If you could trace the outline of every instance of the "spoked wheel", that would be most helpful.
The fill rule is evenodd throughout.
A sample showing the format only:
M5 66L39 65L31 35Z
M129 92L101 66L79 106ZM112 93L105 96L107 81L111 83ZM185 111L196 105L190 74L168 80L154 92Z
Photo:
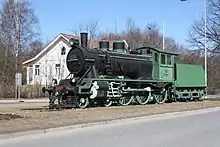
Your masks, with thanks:
M129 103L130 105L134 98L135 97L132 97L134 96L124 95L118 99L120 100L118 101L120 105L125 106L129 105Z
M112 104L113 103L111 98L107 97L104 99L104 106L106 107L110 107Z
M151 93L147 94L149 95L137 95L136 98L137 102L142 105L146 105L149 101L151 97Z
M78 107L83 109L87 107L88 107L89 103L89 98L87 97L79 97L77 100L77 105Z
M169 91L165 90L160 93L156 95L155 94L155 99L158 104L162 104L165 103L166 99L167 101L168 93L168 92Z

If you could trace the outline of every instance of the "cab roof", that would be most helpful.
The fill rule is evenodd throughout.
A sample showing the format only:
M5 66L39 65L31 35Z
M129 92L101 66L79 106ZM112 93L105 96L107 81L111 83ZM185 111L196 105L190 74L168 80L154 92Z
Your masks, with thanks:
M164 50L161 49L148 46L143 46L138 48L135 50L139 50L148 49L153 50L157 52L162 53L174 55L179 55L181 54L176 52Z

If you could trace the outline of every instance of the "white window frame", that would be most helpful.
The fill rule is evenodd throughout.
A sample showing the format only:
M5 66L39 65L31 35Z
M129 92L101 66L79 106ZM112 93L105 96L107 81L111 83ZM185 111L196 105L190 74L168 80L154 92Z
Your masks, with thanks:
M61 49L61 55L65 55L66 53L66 48L63 46Z
M29 82L33 81L33 75L34 77L33 72L33 65L29 65L28 75L29 79L28 78Z
M55 74L58 76L60 76L60 71L61 67L60 69L60 64L55 64Z

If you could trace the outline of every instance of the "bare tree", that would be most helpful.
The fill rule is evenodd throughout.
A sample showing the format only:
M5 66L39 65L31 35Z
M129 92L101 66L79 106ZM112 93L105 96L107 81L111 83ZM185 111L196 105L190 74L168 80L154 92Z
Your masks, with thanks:
M134 49L139 47L143 44L162 49L163 42L163 36L160 32L157 25L158 24L152 23L147 24L145 28L143 29L137 26L133 20L134 19L129 18L127 21L126 29L118 32L104 32L99 30L98 25L98 21L94 20L91 20L87 23L80 23L78 27L73 29L72 31L77 37L79 34L79 32L81 32L85 31L89 33L89 40L96 44L97 46L97 40L106 40L106 39L112 42L112 41L119 40L126 40L126 41L131 49ZM176 43L174 39L167 37L165 37L165 49L168 50L178 50L180 46ZM110 44L111 48L112 44ZM94 46L93 43L92 46ZM91 47L91 46L92 45L88 46Z
M89 20L89 21L85 23L81 23L77 26L79 27L75 27L72 29L72 33L73 32L75 36L79 36L79 33L83 32L87 32L89 36L88 41L88 47L93 47L95 46L94 43L97 43L93 41L96 40L99 38L99 31L98 24L98 20Z
M23 1L15 0L6 0L8 1L3 1L0 10L0 37L4 45L0 48L4 55L4 62L3 60L4 66L3 64L4 69L1 75L1 76L6 75L3 79L3 84L8 85L8 86L13 85L14 80L10 79L14 79L14 75L16 71L20 72L23 71L21 67L21 53L28 48L28 45L39 35L38 30L38 20L34 12L34 8L31 8L31 3L27 0L21 0ZM2 86L5 87L7 86Z
M134 21L132 19L128 19L127 24L127 26L125 30L122 34L122 36L128 43L130 47L134 49L144 44L145 45L146 45L157 48L162 49L163 43L163 34L161 34L157 24L153 23L148 23L144 29L142 29L136 25ZM169 37L165 37L165 48L166 50L179 51L179 46L174 39L173 39Z
M31 42L26 50L22 51L22 54L25 54L25 56L23 60L23 61L31 58L35 56L41 51L42 51L42 50L44 47L44 43L42 41L38 40L33 40L35 41Z
M219 52L220 50L220 34L219 30L220 28L220 1L218 0L208 0L207 13L207 18L206 33L206 37L207 51L209 51L211 53ZM201 20L195 20L193 23L191 28L189 32L189 36L187 40L190 44L193 47L198 50L202 50L203 52L205 45L205 39L204 41L205 33L205 23L204 18L199 19Z
M143 39L143 33L141 29L137 26L136 25L134 21L130 18L127 20L127 25L125 29L126 30L122 32L122 36L127 42L131 49L134 49L140 46L141 45L142 45L144 37Z
M23 50L25 50L28 46L33 40L33 39L39 35L36 29L38 29L38 20L35 14L33 9L31 7L31 3L27 0L17 1L19 0L7 0L2 3L2 7L0 11L0 23L2 32L2 36L4 41L7 45L6 46L8 47L9 43L13 49L11 51L15 57L18 57L20 52Z

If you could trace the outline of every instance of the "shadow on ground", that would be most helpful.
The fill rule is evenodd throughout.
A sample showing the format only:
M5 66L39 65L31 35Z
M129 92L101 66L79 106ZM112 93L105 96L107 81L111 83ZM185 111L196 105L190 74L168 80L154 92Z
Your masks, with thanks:
M64 109L49 109L49 107L47 106L43 106L41 107L27 108L23 108L19 110L22 111L30 111L41 112L45 112L56 111L60 111Z

